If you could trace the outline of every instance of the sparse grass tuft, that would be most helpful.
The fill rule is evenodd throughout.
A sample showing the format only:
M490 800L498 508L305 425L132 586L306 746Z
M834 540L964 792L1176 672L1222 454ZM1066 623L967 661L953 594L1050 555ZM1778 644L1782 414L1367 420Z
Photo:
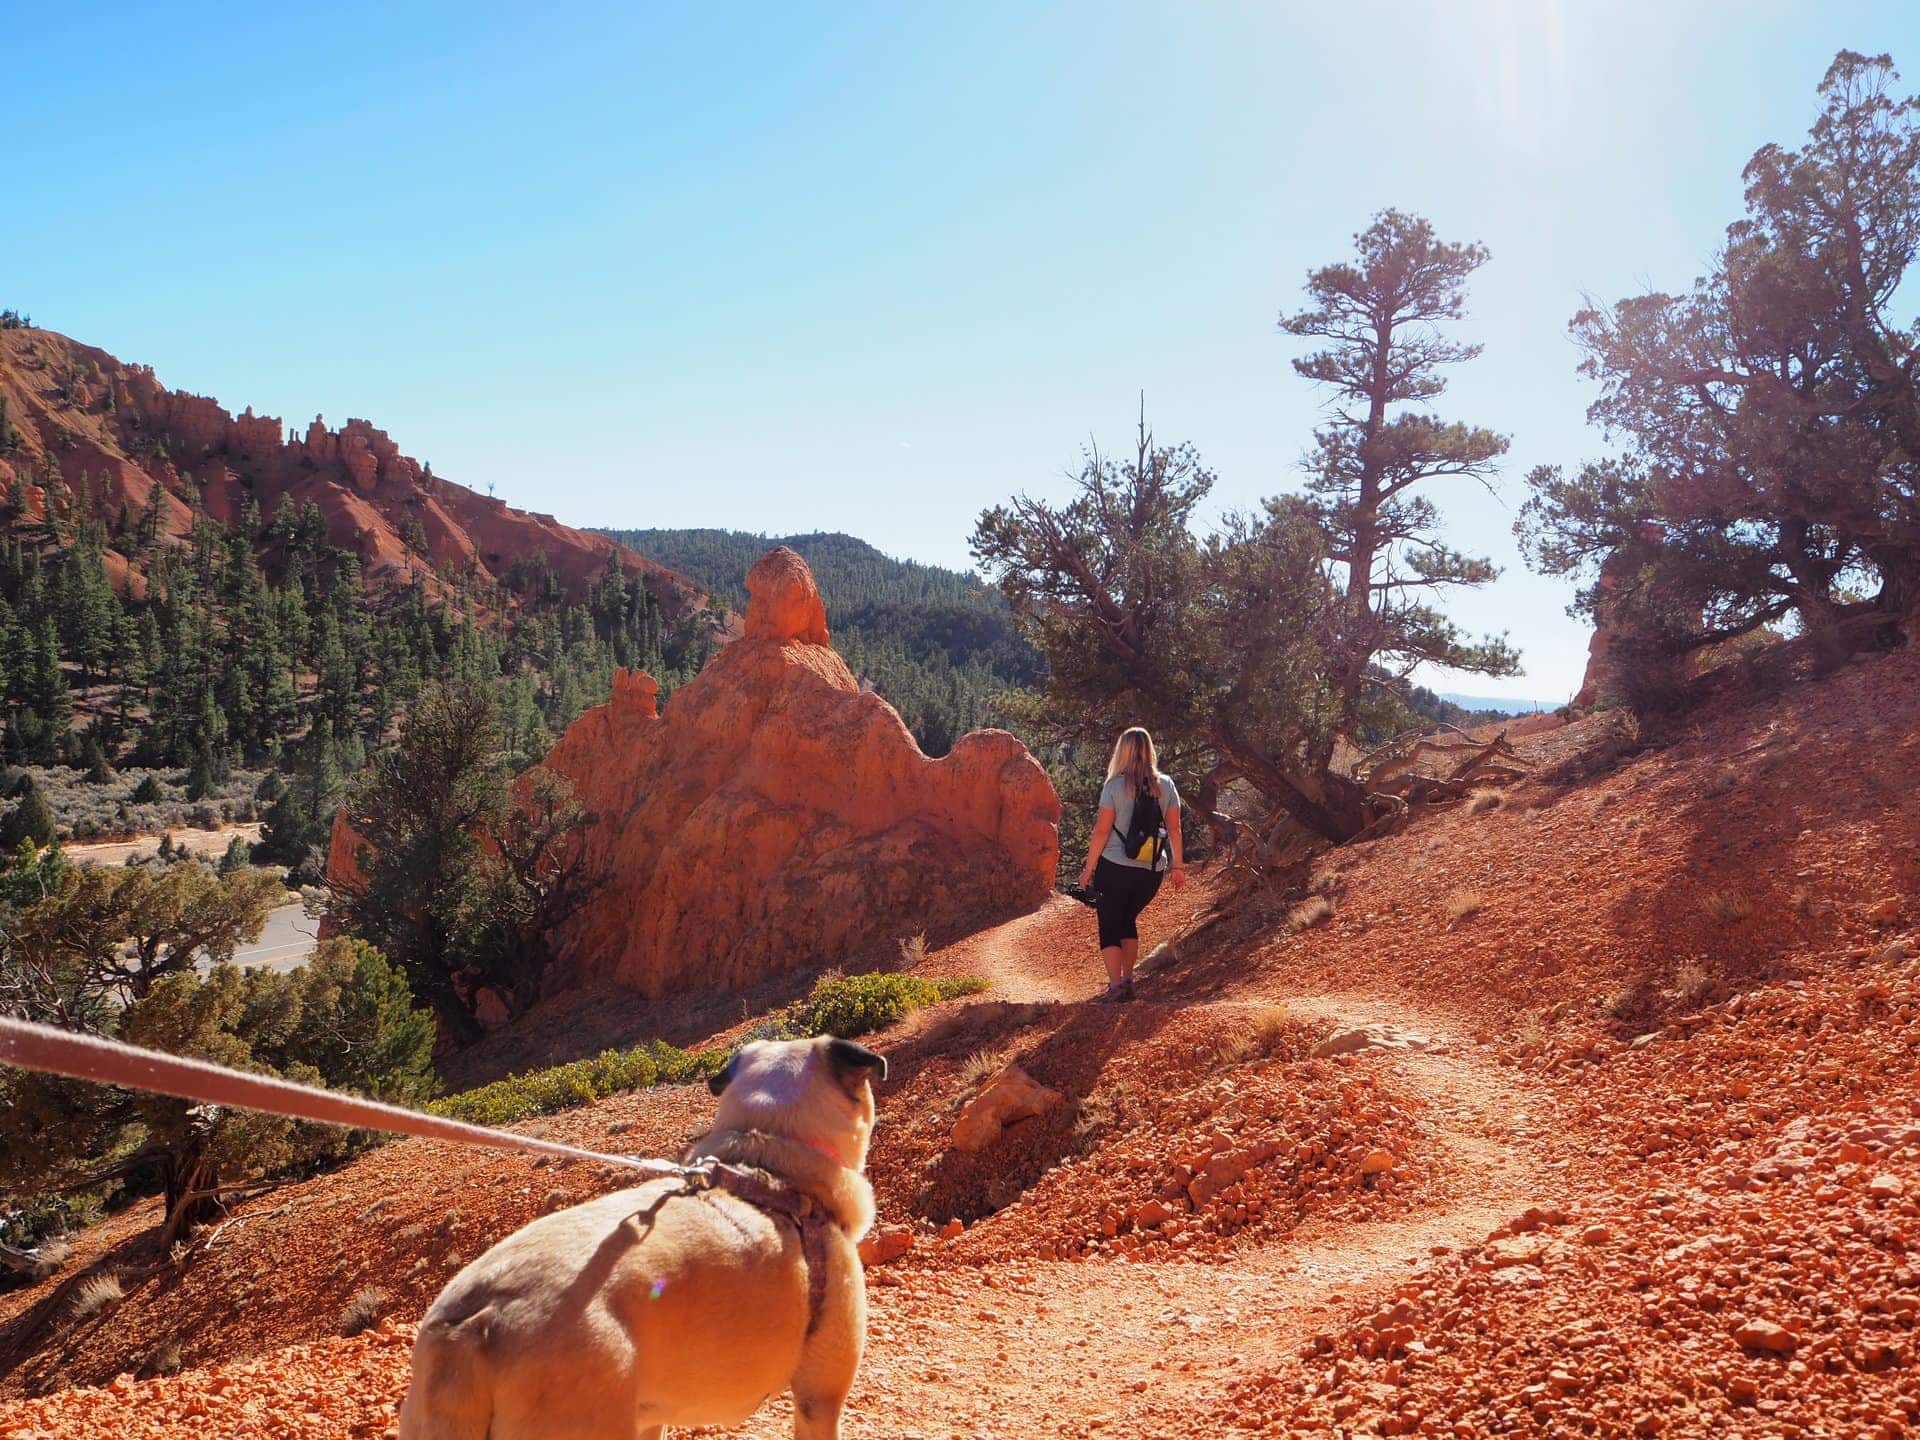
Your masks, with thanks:
M107 1309L121 1301L126 1295L118 1274L108 1271L88 1276L80 1281L73 1294L72 1312L75 1319L84 1319Z
M1077 1103L1072 1131L1076 1152L1083 1154L1092 1149L1102 1135L1120 1118L1118 1109L1107 1095L1096 1091L1085 1096Z
M1797 913L1807 918L1818 919L1830 916L1834 913L1835 907L1832 901L1820 898L1809 886L1800 886L1793 891L1789 901L1790 907Z
M368 1287L357 1293L342 1313L340 1319L340 1335L349 1338L359 1334L375 1325L383 1314L388 1300L387 1292L377 1287Z
M1703 912L1710 921L1723 926L1733 926L1741 923L1753 916L1755 905L1751 897L1737 888L1730 887L1725 889L1707 892L1702 899L1701 906Z
M1494 789L1480 789L1472 792L1467 801L1467 809L1470 814L1480 814L1501 808L1505 803L1505 797L1502 791Z
M1295 906L1288 916L1287 927L1290 932L1297 933L1326 923L1334 917L1336 908L1332 900L1323 895L1315 895Z
M1298 1028L1289 1008L1283 1003L1274 1003L1254 1011L1245 1027L1223 1031L1215 1041L1214 1052L1221 1065L1230 1067L1256 1059L1291 1055Z
M1006 1052L989 1048L982 1048L970 1054L960 1067L958 1078L962 1090L969 1090L979 1085L1003 1066L1008 1058Z
M1646 1013L1654 993L1654 987L1650 981L1643 977L1615 991L1607 1000L1605 1010L1608 1016L1615 1021L1625 1022L1637 1019Z
M153 1349L142 1362L137 1372L137 1378L146 1379L172 1375L182 1369L183 1355L179 1346L171 1342L164 1342Z
M1296 1024L1289 1007L1283 1003L1272 1003L1254 1012L1249 1025L1249 1032L1263 1054L1271 1054L1290 1036Z
M1740 783L1740 773L1735 767L1727 766L1718 770L1703 783L1702 790L1704 797L1711 799L1716 799L1732 792Z
M925 961L928 953L927 937L924 931L899 941L899 951L903 964L910 969L916 968Z
M1713 998L1719 986L1713 972L1698 960L1686 960L1676 967L1673 979L1673 989L1682 1006L1696 1007Z
M1486 904L1484 894L1469 888L1461 888L1451 892L1445 900L1445 910L1450 924L1458 924L1482 910Z

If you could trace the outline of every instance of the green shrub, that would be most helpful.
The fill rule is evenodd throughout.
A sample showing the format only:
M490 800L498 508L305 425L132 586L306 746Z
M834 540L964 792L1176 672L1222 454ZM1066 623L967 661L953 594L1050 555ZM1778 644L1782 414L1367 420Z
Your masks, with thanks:
M501 1125L590 1103L615 1093L703 1080L721 1071L730 1053L717 1047L691 1052L656 1039L626 1051L606 1050L599 1055L539 1071L514 1076L432 1102L426 1108L432 1113L479 1125ZM932 980L905 974L878 973L821 978L807 997L777 1012L747 1034L746 1040L803 1038L821 1033L853 1038L891 1025L919 1006L986 990L987 982L974 976Z
M976 977L955 977L933 980L901 973L872 973L863 975L822 977L807 997L786 1008L779 1018L785 1027L796 1036L827 1034L852 1039L890 1026L918 1007L985 990L988 982Z
M692 1053L657 1039L626 1051L607 1050L596 1056L535 1072L518 1075L439 1100L426 1107L433 1113L475 1124L498 1125L578 1106L613 1094L662 1084L689 1083L716 1074L727 1062L727 1052L715 1048Z

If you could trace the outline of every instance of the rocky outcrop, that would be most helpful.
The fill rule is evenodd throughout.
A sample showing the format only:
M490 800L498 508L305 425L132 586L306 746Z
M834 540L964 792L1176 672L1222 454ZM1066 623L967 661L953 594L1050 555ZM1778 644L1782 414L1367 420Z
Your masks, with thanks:
M110 519L159 507L161 535L181 538L191 531L196 500L215 521L233 525L252 504L265 516L314 504L333 544L356 555L374 593L418 584L434 597L452 595L464 576L481 582L510 580L513 563L543 556L563 591L580 600L610 561L643 578L670 618L683 615L704 599L687 579L599 536L559 524L552 516L524 511L435 476L366 419L351 419L336 430L318 416L298 435L276 418L245 413L235 417L211 399L164 388L151 371L45 329L0 330L0 397L6 417L0 440L0 497L17 481L24 483L29 514L44 515L46 486L98 507ZM140 590L145 580L124 555L110 552L107 565L117 587Z
M1635 671L1646 667L1646 658L1618 614L1620 592L1636 570L1645 562L1645 552L1659 546L1665 536L1662 527L1648 522L1640 527L1635 545L1614 551L1603 561L1598 578L1595 611L1596 628L1590 639L1588 659L1582 683L1571 704L1582 709L1618 704L1630 699L1635 690Z
M659 709L656 685L647 675L621 673L609 702L584 714L565 734L546 763L573 781L580 799L598 818L588 840L590 858L609 878L561 937L560 984L611 981L649 993L741 984L780 971L833 963L924 930L939 932L1036 904L1052 889L1060 805L1043 770L1012 735L975 731L937 761L924 755L894 709L861 686L828 642L826 615L811 574L798 555L780 547L752 568L744 630Z
M987 1148L1011 1125L1046 1113L1062 1100L1061 1092L1038 1083L1016 1064L1009 1062L987 1080L976 1095L963 1107L951 1130L952 1143L963 1152L976 1153Z

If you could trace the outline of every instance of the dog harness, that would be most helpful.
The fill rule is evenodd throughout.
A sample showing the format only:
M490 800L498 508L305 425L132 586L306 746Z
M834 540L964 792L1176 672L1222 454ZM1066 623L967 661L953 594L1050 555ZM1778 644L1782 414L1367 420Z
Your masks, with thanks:
M808 1278L808 1322L805 1335L810 1338L816 1332L824 1311L827 1281L826 1227L837 1223L813 1197L764 1170L736 1165L710 1158L679 1167L684 1189L678 1193L696 1195L712 1189L721 1189L772 1218L792 1224L799 1237Z

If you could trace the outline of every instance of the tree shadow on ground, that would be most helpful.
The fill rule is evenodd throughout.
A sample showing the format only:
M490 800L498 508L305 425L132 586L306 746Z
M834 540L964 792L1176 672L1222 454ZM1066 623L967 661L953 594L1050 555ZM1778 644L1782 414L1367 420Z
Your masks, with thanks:
M1708 1004L1793 975L1800 961L1852 944L1872 946L1897 917L1871 919L1876 904L1920 890L1920 819L1907 803L1920 754L1920 696L1915 696L1912 656L1867 656L1827 677L1758 696L1731 691L1681 721L1678 735L1625 783L1627 795L1667 813L1651 842L1678 849L1653 883L1629 886L1611 904L1610 925L1636 951L1637 973L1607 1009L1618 1032L1637 1033ZM1647 843L1633 822L1601 819L1617 828L1621 847Z

